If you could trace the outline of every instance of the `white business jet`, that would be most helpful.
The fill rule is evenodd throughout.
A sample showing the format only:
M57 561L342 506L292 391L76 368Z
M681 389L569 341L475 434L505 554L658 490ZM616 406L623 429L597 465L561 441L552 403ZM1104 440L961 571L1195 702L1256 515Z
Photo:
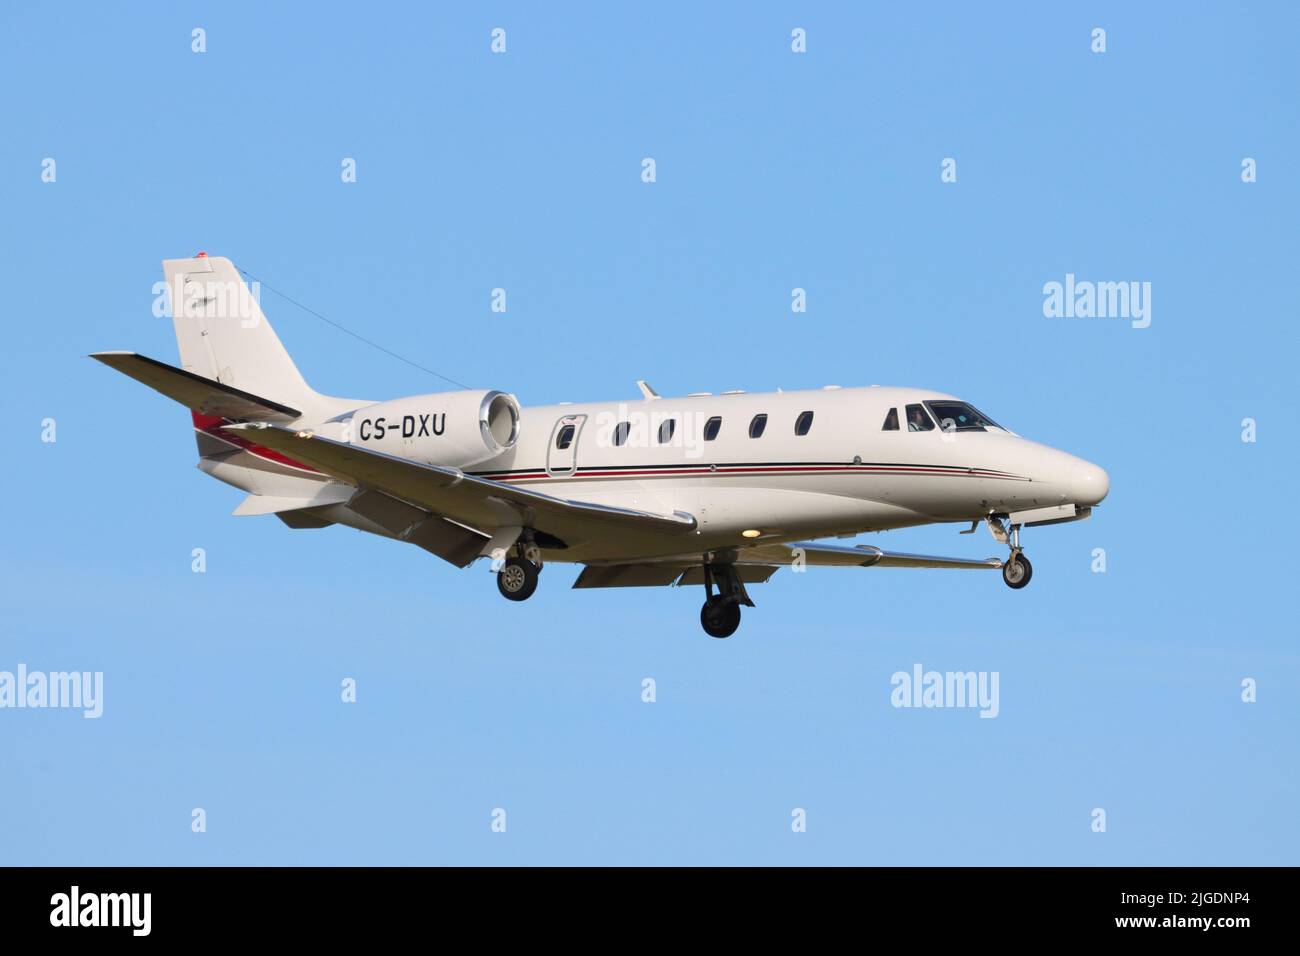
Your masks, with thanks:
M533 594L545 563L582 564L574 588L703 585L706 597L700 620L708 635L727 638L739 627L741 605L754 606L745 586L765 581L782 566L1001 569L1007 586L1023 589L1033 572L1020 544L1020 528L1085 519L1109 491L1104 469L1062 451L1025 440L952 395L920 389L878 387L660 397L643 381L636 401L521 407L513 395L497 390L460 390L375 402L325 396L309 388L230 260L202 254L163 262L181 360L179 368L130 352L101 352L91 356L191 409L202 471L247 493L235 515L274 515L295 530L341 525L415 544L460 568L486 557L504 597L519 602ZM935 557L811 541L942 522L984 523L1009 553L1006 560Z

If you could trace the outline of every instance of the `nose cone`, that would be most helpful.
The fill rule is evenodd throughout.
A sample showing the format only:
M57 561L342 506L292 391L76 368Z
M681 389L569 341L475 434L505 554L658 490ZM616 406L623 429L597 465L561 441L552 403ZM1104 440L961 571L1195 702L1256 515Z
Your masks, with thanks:
M1098 504L1105 498L1109 490L1109 478L1107 472L1100 467L1087 461L1080 460L1071 468L1068 483L1068 496L1075 504L1086 507Z

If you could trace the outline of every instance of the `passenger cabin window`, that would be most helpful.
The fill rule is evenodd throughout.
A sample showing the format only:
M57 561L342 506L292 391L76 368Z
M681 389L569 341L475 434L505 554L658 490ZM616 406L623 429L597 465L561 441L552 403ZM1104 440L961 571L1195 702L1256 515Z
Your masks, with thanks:
M572 443L576 429L574 425L565 425L559 431L556 436L555 447L560 450L567 449Z
M631 426L631 422L621 422L617 424L613 434L613 445L617 447L623 445L626 441L630 431Z
M714 416L707 420L704 430L703 437L705 441L712 441L716 439L720 431L722 422L722 418L718 416Z
M885 418L882 431L895 431L899 430L899 420L897 408L890 408Z
M912 432L921 432L933 430L935 426L921 404L911 404L906 406L906 414L908 430Z
M661 423L658 432L658 440L659 444L668 444L672 439L675 429L675 419L668 419Z
M814 416L814 412L810 410L800 413L795 424L795 436L804 436L808 434L811 428Z
M767 420L767 414L760 413L754 416L749 427L749 438L754 439L759 438L763 434Z
M987 427L1000 428L998 425L967 403L956 401L930 401L925 403L938 421L942 430L946 432L985 431Z

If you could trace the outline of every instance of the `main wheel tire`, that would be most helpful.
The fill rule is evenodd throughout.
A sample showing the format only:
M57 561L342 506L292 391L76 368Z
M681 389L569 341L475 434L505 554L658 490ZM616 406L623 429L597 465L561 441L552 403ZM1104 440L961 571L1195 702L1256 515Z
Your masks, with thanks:
M1025 587L1029 582L1032 576L1032 566L1029 560L1021 553L1015 553L1004 564L1002 570L1005 584L1013 589L1020 589Z
M497 585L502 596L513 601L523 601L529 598L537 588L539 573L535 564L518 557L512 557L507 560L497 574Z
M707 600L701 609L701 625L709 636L720 639L729 637L737 630L741 619L741 608L737 602L725 599L715 594Z

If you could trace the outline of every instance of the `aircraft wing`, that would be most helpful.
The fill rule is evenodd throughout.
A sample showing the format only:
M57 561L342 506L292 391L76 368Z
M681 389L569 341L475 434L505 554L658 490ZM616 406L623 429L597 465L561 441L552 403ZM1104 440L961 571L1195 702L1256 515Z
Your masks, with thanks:
M745 584L765 582L781 567L801 562L807 566L938 568L949 569L998 569L1003 564L998 558L964 559L890 552L868 545L851 547L798 542L797 543L757 545L739 550L734 560L737 577ZM635 562L588 564L574 584L574 588L597 588L676 585L685 586L703 584L704 578L699 556L683 555Z
M223 426L223 430L279 452L349 484L376 489L451 520L483 530L522 524L570 543L617 531L683 535L696 529L696 520L686 513L661 514L570 500L463 473L455 468L424 464L368 450L266 422Z
M249 420L282 422L295 420L303 414L298 410L133 352L125 351L95 352L90 356L191 409L206 415L237 420Z
M820 544L813 542L797 542L786 544L759 545L739 551L736 564L789 565L800 561L807 566L844 566L961 569L1001 568L1002 561L994 557L983 559L954 558L885 551L872 545L844 546Z

